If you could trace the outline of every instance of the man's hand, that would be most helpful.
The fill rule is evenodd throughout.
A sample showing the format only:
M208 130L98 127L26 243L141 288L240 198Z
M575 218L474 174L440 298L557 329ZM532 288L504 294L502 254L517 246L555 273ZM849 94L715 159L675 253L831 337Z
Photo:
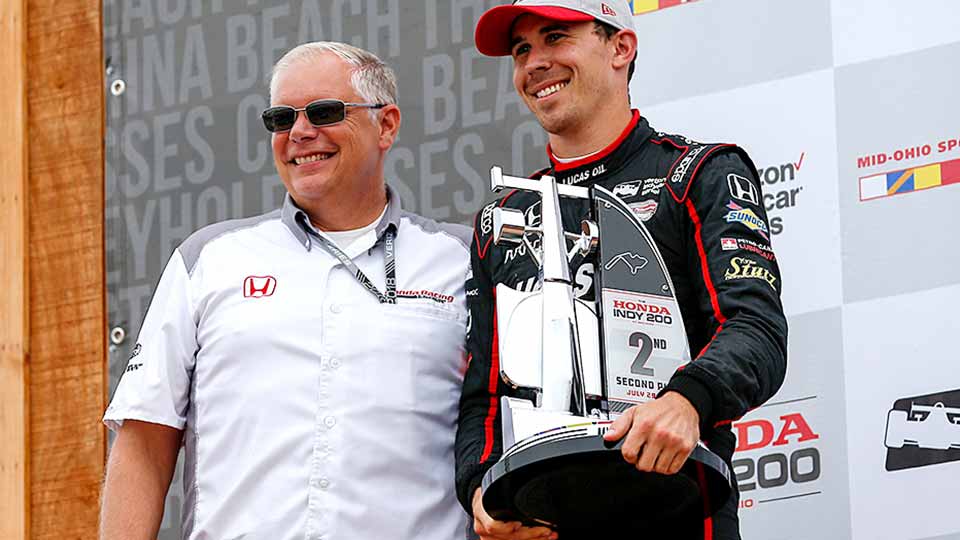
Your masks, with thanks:
M487 514L483 507L482 502L481 490L479 488L475 491L472 503L474 518L474 530L480 536L481 540L528 540L543 539L556 540L559 535L546 527L525 527L519 522L499 522Z
M699 439L699 414L689 401L679 393L667 392L661 397L650 402L632 407L614 421L610 429L604 435L605 440L614 441L626 436L621 448L621 452L625 460L641 471L674 474L678 472L695 447Z

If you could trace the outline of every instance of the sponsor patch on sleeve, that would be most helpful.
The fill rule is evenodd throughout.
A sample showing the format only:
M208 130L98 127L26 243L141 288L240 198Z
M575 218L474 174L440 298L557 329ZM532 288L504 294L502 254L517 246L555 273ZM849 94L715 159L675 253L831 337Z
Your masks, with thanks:
M751 209L745 208L731 200L727 206L730 211L726 213L725 220L729 223L741 223L749 229L757 232L765 239L769 241L769 229L767 223L761 218Z
M772 249L768 246L758 242L749 239L725 237L721 239L721 246L722 250L727 251L743 250L759 256L769 261L776 261L776 257Z
M752 181L745 177L732 173L727 175L728 189L732 198L758 206L759 206L760 199L758 190Z
M728 267L725 272L724 277L726 281L744 279L757 279L767 282L775 292L777 279L770 270L760 265L756 260L746 257L733 257L730 262Z

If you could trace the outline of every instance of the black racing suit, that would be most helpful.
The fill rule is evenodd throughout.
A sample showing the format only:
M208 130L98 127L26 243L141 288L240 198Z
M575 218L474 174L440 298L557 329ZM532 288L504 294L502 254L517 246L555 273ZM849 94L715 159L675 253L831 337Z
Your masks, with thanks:
M701 440L730 465L736 441L729 424L771 397L782 384L786 368L787 327L780 300L781 281L776 259L770 247L770 234L756 170L746 153L734 145L697 143L682 137L657 133L634 111L633 119L618 140L599 153L571 164L557 163L541 172L555 176L558 182L588 186L598 184L620 196L644 222L657 243L673 281L694 360L674 374L662 392L675 391L686 397L699 413ZM539 194L515 191L483 208L477 216L471 254L472 277L466 288L472 324L468 336L468 364L462 394L456 446L457 490L460 502L471 515L472 496L484 473L502 454L500 396L515 394L499 375L495 289L499 282L518 290L529 290L536 285L538 268L522 247L493 245L492 209L496 206L524 210L529 225L539 224ZM734 496L717 515L686 532L670 531L670 538L740 539L737 515L738 496ZM593 299L593 261L574 260L570 269L577 297ZM588 209L588 201L561 198L561 211L565 230L578 231ZM640 531L622 531L629 538Z

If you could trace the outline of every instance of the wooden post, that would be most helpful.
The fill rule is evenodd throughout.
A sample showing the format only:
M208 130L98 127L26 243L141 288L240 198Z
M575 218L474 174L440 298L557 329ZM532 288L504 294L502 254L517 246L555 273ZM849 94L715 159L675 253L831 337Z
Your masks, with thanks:
M96 538L100 490L106 458L106 432L100 422L106 400L107 386L104 245L104 86L102 42L102 0L27 0L27 36L19 45L26 48L27 141L29 152L28 177L29 225L29 408L30 412L29 451L29 539Z
M26 65L26 0L8 0L0 4L0 122L0 239L0 357L0 538L20 539L28 537L29 532L28 369L29 345L27 233L28 229L27 202Z

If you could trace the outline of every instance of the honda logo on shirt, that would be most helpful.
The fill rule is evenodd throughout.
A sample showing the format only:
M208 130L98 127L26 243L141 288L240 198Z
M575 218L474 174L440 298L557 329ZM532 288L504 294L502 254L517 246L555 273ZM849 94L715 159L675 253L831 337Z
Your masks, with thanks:
M748 178L732 173L727 176L729 192L733 198L755 205L759 206L759 197L757 189L753 183Z
M244 279L243 290L244 297L260 298L273 295L276 287L276 279L272 276L249 276Z

